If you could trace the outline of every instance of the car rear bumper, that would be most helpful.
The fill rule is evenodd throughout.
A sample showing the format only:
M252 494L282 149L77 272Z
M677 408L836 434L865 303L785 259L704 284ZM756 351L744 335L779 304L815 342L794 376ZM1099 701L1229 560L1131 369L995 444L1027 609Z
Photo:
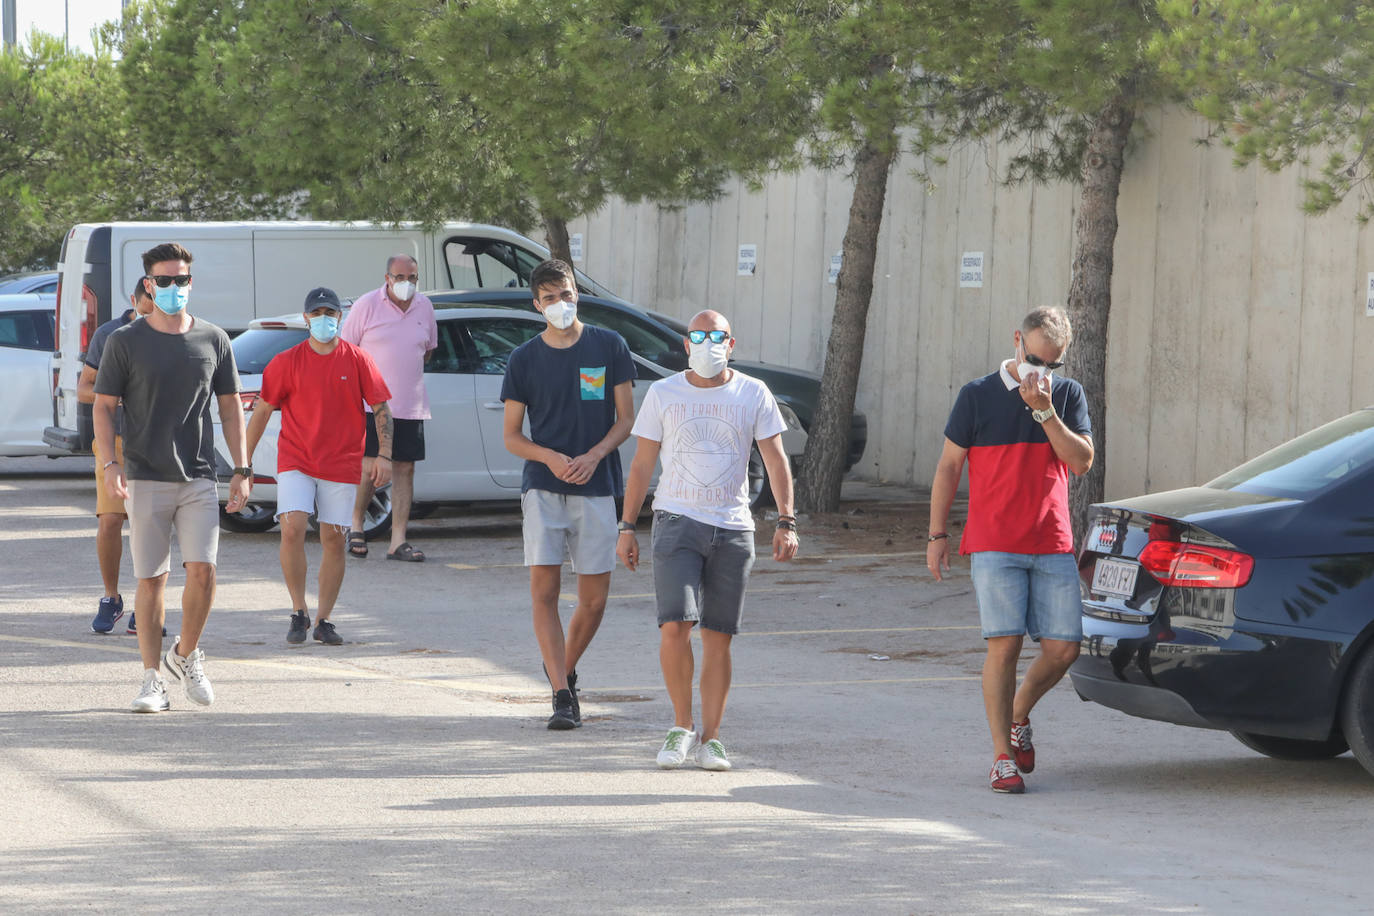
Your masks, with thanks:
M1081 655L1069 673L1072 683L1082 697L1131 715L1189 726L1246 731L1317 740L1330 734L1338 703L1340 661L1349 642L1333 634L1268 627L1237 619L1209 620L1175 617L1166 622L1162 614L1141 623L1105 620L1085 614Z
M81 445L81 435L75 430L71 430L59 427L46 427L43 433L43 440L49 447L73 454L82 452Z

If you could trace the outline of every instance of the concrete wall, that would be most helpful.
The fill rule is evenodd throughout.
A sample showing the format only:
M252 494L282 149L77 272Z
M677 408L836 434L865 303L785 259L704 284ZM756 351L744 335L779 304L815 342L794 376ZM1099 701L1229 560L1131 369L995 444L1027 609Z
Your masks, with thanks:
M1374 269L1374 236L1357 223L1353 202L1319 218L1302 214L1299 174L1234 169L1228 151L1197 146L1206 126L1183 112L1147 114L1132 139L1121 193L1108 353L1107 498L1197 484L1307 429L1374 402L1374 377L1362 357L1374 347L1374 318L1365 318L1366 275ZM1070 185L1004 187L995 180L1002 149L973 146L953 152L928 186L913 177L911 160L899 162L889 183L858 405L869 417L870 443L857 473L871 479L927 486L940 449L943 426L958 387L1012 355L1012 331L1032 304L1065 303L1070 280L1077 189ZM674 208L616 202L569 227L584 236L583 269L641 306L683 317L709 305L730 316L742 356L821 371L836 286L826 281L831 257L840 251L852 189L844 174L806 172L775 176L758 192L737 183L718 202ZM958 265L964 251L983 251L986 275L982 289L959 288ZM739 245L758 245L758 267L751 277L737 275Z

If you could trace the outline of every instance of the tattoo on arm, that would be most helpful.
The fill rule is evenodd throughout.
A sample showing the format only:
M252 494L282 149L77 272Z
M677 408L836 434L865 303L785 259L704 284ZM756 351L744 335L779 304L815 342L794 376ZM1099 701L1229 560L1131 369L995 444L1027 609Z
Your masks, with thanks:
M388 455L392 452L394 425L389 405L383 403L374 406L374 415L378 436L379 451L385 451Z

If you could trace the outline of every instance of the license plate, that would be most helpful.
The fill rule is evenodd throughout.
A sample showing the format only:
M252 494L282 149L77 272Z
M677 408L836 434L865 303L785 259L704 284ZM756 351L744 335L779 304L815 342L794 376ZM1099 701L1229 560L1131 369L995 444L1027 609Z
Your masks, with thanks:
M1126 598L1133 597L1139 566L1134 562L1105 558L1100 558L1096 561L1092 584L1092 592Z

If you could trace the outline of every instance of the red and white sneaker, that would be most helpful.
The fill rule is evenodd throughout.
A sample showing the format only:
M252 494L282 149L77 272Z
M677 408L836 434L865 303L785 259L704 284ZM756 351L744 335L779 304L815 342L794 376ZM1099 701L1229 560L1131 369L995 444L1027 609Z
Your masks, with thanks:
M1014 762L1010 756L1004 754L997 757L990 772L990 788L995 792L1006 794L1022 794L1025 790L1025 784Z
M1032 731L1028 717L1021 723L1012 722L1010 739L1016 765L1022 774L1027 774L1033 772L1035 765L1035 751L1032 742Z

